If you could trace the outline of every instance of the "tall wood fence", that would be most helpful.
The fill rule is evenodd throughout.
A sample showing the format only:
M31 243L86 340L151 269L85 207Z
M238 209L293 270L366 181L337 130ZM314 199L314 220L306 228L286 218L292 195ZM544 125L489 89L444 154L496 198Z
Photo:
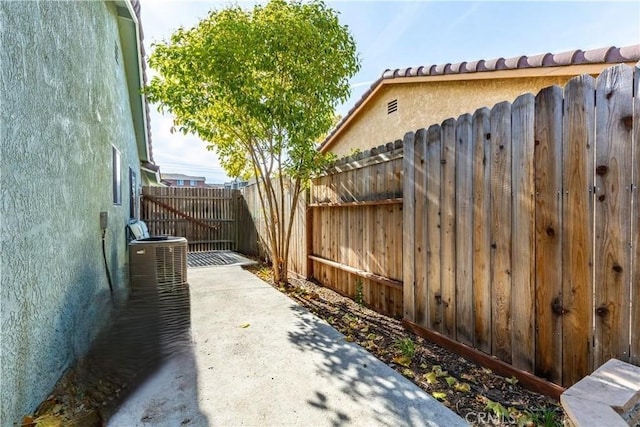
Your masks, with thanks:
M242 205L240 191L229 189L166 187L143 187L141 206L141 218L148 225L150 235L173 235L187 238L189 251L194 252L216 250L236 250L238 238L237 217Z
M560 384L571 385L613 356L638 364L640 355L640 312L637 295L640 290L640 252L638 246L640 219L637 194L640 169L637 82L634 108L632 67L621 65L605 70L596 80L588 75L572 79L564 89L553 87L517 98L512 105L506 102L404 136L404 317L424 328L476 348L514 366Z
M268 243L266 239L267 231L264 211L260 202L257 185L253 183L242 189L243 200L244 204L240 214L240 232L239 250L244 253L258 255L268 259L269 255ZM305 245L307 241L306 203L304 194L300 196L293 223L290 246L289 267L290 272L301 277L308 277L307 268L307 253ZM293 184L287 180L285 184L284 199L284 211L287 218L291 211L293 198L290 189ZM280 200L281 192L276 184L276 199Z
M325 175L313 180L308 198L298 211L291 269L351 297L362 297L369 306L388 314L401 316L411 325L496 358L519 369L568 387L613 356L640 366L640 112L640 69L619 65L604 71L597 79L586 75L574 78L563 88L553 87L500 104L407 134L402 142L381 147L340 160ZM245 189L245 201L261 234L261 214L251 189Z

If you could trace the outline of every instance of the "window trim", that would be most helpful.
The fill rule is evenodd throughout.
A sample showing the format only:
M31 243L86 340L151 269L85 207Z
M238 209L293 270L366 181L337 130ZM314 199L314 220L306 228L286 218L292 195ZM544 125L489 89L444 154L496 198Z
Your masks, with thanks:
M131 219L138 219L139 217L138 193L137 178L136 174L133 168L129 167L129 178L130 200L130 204L129 215Z
M121 159L121 155L119 150L112 144L112 199L113 205L120 206L122 205L122 182Z

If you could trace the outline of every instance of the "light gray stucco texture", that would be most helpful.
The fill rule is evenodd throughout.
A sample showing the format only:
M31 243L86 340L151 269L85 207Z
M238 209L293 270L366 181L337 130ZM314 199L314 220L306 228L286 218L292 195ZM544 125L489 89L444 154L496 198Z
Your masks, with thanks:
M97 332L106 322L111 310L109 288L102 257L99 211L108 211L107 257L118 299L123 300L127 291L127 260L125 227L129 214L129 167L133 167L139 177L138 159L115 6L102 1L82 2L4 2L0 3L1 183L1 363L0 425L12 425L44 399L67 368L85 353ZM121 151L122 206L114 206L112 198L112 143Z

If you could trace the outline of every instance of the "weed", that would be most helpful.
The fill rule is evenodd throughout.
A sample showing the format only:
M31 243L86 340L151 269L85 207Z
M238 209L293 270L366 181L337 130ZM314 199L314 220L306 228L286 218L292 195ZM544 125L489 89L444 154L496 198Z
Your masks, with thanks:
M361 306L364 305L363 283L361 279L357 279L356 282L355 302Z
M526 418L532 421L534 425L548 427L554 427L563 425L558 413L554 408L536 408L538 409L529 410L525 411Z
M414 342L410 338L406 337L398 340L395 342L394 347L401 352L403 356L407 357L409 359L413 358L416 350Z

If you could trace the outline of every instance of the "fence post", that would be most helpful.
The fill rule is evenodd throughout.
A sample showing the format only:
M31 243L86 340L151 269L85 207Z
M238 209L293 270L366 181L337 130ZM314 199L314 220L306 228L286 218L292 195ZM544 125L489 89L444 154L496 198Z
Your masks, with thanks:
M403 305L404 319L415 322L415 254L414 250L415 222L415 187L414 179L415 175L414 154L414 148L415 140L413 131L405 134L403 142L404 147L403 164L403 256Z
M309 205L311 202L311 192L310 188L305 191L305 248L306 250L304 255L306 262L306 278L310 281L313 277L313 261L310 257L313 253L313 209ZM313 183L309 184L313 186Z

